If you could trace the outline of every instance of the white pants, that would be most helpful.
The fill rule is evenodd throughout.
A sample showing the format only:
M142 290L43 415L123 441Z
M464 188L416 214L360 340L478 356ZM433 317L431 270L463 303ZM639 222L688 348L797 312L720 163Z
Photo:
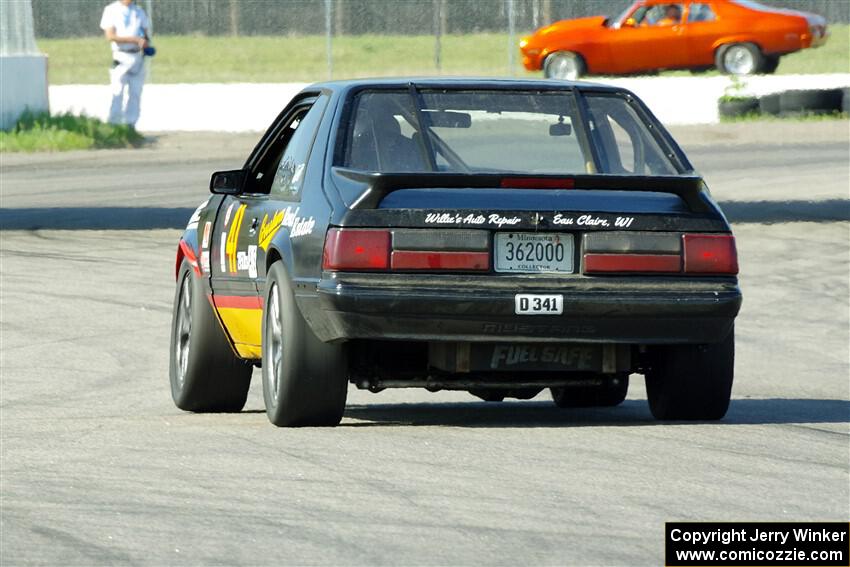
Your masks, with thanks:
M140 100L145 77L144 72L144 57L142 53L113 52L113 60L119 63L110 70L110 78L112 99L108 121L114 124L126 124L134 126L139 117L140 109Z

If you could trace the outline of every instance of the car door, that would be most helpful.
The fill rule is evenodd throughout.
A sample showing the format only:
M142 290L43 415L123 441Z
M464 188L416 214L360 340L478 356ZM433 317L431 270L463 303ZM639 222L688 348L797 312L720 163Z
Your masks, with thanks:
M716 11L711 2L694 2L688 7L687 21L685 34L687 39L690 63L694 66L709 66L714 64L714 44L724 33L728 26L719 20Z
M261 358L262 283L265 277L265 255L272 238L281 227L295 220L307 157L327 102L326 94L299 99L270 129L248 162L245 187L239 195L226 195L216 218L211 251L213 302L239 354L246 358Z
M687 62L687 46L682 22L671 24L664 19L664 11L669 6L677 6L680 16L684 11L684 4L675 2L667 4L646 4L637 6L630 16L626 18L620 29L610 34L610 50L618 72L625 73L685 66Z

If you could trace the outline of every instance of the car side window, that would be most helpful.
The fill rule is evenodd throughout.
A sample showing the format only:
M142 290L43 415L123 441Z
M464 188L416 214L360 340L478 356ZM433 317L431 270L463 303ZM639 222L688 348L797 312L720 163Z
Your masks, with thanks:
M646 16L649 8L646 6L641 6L636 9L628 19L633 21L634 26L639 26L645 24L644 19Z
M680 24L683 11L682 4L672 3L670 4L659 4L649 7L642 16L641 20L636 20L637 24L645 26L671 26Z
M715 21L716 17L710 5L711 4L700 3L690 4L688 19L688 23L707 22Z
M588 108L590 112L591 130L592 138L599 148L603 171L611 173L649 175L673 175L677 172L657 142L649 133L645 125L630 104L625 104L619 96L604 95L588 97Z
M612 117L608 116L608 123L613 135L613 141L619 157L621 169L625 172L631 173L635 173L635 152L632 138L624 128L617 122Z
M289 132L283 132L289 140L278 159L270 189L270 194L286 198L296 197L300 192L303 181L307 161L321 119L328 101L328 97L322 94L313 105L295 116L285 128Z

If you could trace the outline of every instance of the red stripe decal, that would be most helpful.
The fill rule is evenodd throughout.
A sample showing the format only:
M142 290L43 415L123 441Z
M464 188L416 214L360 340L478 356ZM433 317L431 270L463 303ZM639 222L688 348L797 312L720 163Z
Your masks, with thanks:
M197 258L194 252L188 243L181 239L179 245L185 257L193 268L193 270L198 278L202 275L200 267L197 261Z
M217 308L261 309L263 306L263 298L256 296L232 296L214 295L213 300Z

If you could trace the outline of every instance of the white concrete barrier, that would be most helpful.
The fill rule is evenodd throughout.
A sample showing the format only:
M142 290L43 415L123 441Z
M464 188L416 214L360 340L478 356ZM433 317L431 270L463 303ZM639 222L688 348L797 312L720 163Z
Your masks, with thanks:
M12 127L23 112L27 110L37 113L48 111L47 59L45 55L38 54L0 55L0 129L7 129Z
M144 87L141 108L141 115L136 127L141 131L222 131L227 132L264 131L294 95L307 84L303 83L260 84L234 83L230 84L149 84ZM111 97L109 85L62 85L50 87L50 98L51 110L54 114L64 112L82 113L105 120L107 116Z
M231 84L147 84L143 92L141 117L136 127L141 131L220 131L264 131L290 99L307 84L301 83L264 84L235 83ZM619 85L636 93L664 124L705 124L718 122L717 101L732 82L725 76L698 77L671 77L594 78L593 82ZM50 107L53 114L69 111L106 119L110 98L108 85L61 85L50 87ZM791 89L837 88L850 86L850 73L845 74L756 76L743 79L743 94L761 95Z

